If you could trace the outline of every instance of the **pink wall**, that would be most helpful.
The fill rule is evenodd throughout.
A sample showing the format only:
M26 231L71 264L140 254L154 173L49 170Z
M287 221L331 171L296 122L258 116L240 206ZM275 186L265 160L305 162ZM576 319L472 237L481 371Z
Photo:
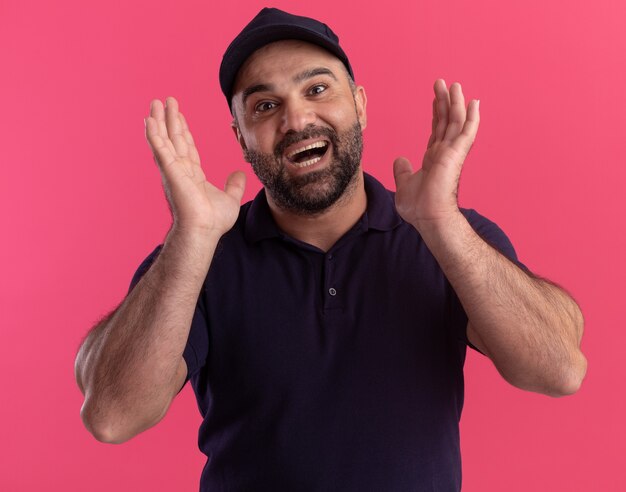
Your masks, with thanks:
M82 399L73 379L73 358L86 329L121 300L135 267L163 237L170 223L157 172L142 134L150 98L177 95L198 142L207 175L218 184L234 169L246 168L229 128L229 114L217 84L217 69L227 43L264 3L255 1L209 2L196 0L119 2L3 0L0 6L0 106L2 239L0 243L0 372L3 384L0 411L0 489L81 491L196 490L203 459L196 447L196 430L200 420L190 388L184 390L161 425L121 446L99 444L85 431L78 416ZM522 260L536 272L566 286L581 303L587 322L583 347L589 359L588 377L578 395L558 400L509 388L486 359L471 353L467 365L467 400L462 425L465 491L625 491L626 435L623 348L626 344L623 315L626 237L624 224L626 69L625 5L614 0L504 2L500 0L394 2L277 1L275 5L327 20L338 32L369 97L369 125L366 131L365 168L392 187L392 160L402 153L419 162L428 134L432 82L439 77L463 83L467 96L481 98L481 127L463 176L461 201L493 219L510 235ZM247 199L259 188L252 178Z

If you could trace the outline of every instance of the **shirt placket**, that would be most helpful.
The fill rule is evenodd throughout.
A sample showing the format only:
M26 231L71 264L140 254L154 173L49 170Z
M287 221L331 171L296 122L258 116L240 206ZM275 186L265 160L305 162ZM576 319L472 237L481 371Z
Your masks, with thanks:
M325 254L323 267L324 271L323 280L324 278L323 293L322 291L324 311L340 309L344 308L345 293L343 290L343 285L339 276L339 261L341 261L341 255L331 250L331 251Z

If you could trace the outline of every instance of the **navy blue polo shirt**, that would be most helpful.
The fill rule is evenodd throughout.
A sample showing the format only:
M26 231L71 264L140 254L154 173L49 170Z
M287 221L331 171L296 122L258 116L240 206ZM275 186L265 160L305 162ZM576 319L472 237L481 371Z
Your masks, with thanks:
M464 396L463 371L467 342L466 333L467 318L458 298L417 231L396 213L393 194L366 174L367 212L327 253L281 233L273 220L263 191L243 206L234 228L222 237L200 294L184 356L203 420L199 432L199 448L208 456L201 478L201 491L459 491L461 484L459 425ZM472 210L462 210L469 223L488 242L515 261L515 251L501 229ZM133 280L135 284L159 252L159 247L142 263Z

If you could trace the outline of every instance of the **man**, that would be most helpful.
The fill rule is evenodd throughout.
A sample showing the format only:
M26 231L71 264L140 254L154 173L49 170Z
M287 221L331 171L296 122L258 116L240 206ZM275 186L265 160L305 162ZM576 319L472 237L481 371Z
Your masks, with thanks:
M264 187L254 201L239 207L245 186L243 172L231 173L223 192L206 181L190 132L174 98L153 102L146 123L147 138L161 172L174 221L164 243L141 264L124 302L88 335L76 359L76 377L85 399L81 414L87 428L101 441L120 443L158 423L185 382L191 379L203 419L199 445L208 458L201 479L201 490L328 490L349 491L460 490L461 480L458 425L463 399L463 364L468 343L490 358L506 380L521 388L556 396L576 392L587 365L579 347L583 328L582 315L573 300L559 288L532 275L517 259L510 243L498 227L473 211L459 210L456 195L461 168L479 127L479 103L473 99L466 108L460 84L435 83L432 134L419 172L403 157L393 163L397 189L394 195L361 170L361 133L367 124L365 90L354 83L352 68L334 33L319 21L264 8L228 47L220 71L221 86L232 112L235 137Z

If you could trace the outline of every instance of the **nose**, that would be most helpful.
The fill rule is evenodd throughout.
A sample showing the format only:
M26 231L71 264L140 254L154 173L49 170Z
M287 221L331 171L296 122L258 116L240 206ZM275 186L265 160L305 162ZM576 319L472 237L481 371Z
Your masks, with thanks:
M281 132L285 134L290 131L300 132L310 125L316 122L317 117L310 102L305 99L295 98L283 101L283 110L281 122Z

